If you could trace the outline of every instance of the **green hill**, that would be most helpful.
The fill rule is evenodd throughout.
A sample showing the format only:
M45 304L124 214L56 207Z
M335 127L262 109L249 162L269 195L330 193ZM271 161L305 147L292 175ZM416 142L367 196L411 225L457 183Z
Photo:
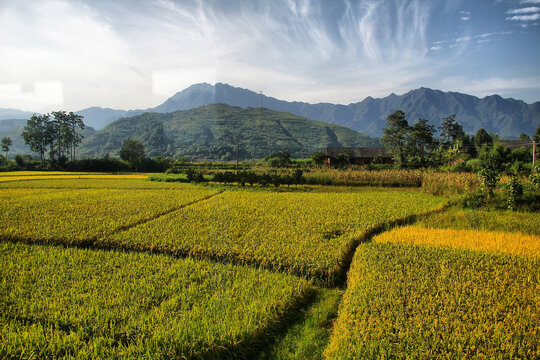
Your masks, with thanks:
M132 117L119 119L82 142L79 153L83 157L93 157L107 154L118 156L123 141L127 139L136 139L144 144L148 156L186 157L199 159L230 160L235 159L235 149L238 142L239 159L249 159L260 158L277 151L289 151L293 157L305 157L328 146L379 146L378 140L341 126L311 120L288 113L284 113L262 108L242 108L221 104L213 104L194 109L169 113L146 113Z

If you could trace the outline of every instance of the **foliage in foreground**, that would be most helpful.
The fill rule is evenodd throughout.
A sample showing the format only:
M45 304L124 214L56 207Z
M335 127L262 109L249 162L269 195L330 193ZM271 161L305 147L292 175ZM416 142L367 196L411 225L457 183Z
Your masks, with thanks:
M33 358L146 358L159 359L182 358L250 358L253 350L260 348L274 330L284 313L296 307L311 291L307 282L287 275L229 265L213 264L205 261L179 260L164 256L86 250L6 243L0 243L0 309L0 358L7 359Z
M161 252L230 261L235 263L255 265L313 278L330 285L341 279L347 257L358 242L374 229L387 223L441 207L445 200L418 192L396 191L365 191L361 192L319 193L252 191L241 191L227 192L120 233L103 239L100 245L110 247Z
M538 258L501 254L493 254L441 247L423 247L418 245L386 243L372 243L359 246L349 276L348 287L339 311L339 315L329 347L325 351L326 359L378 359L385 358L402 359L439 358L447 359L470 358L508 359L513 358L531 359L540 357L540 344L538 336L540 297L538 292L540 273L540 262Z

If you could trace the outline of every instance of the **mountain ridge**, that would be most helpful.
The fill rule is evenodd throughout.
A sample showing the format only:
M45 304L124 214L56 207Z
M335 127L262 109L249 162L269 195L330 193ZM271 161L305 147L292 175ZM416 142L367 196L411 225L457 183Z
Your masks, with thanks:
M295 157L306 157L318 150L324 150L326 146L380 146L378 140L342 126L316 121L290 114L263 108L244 108L221 104L210 104L198 108L167 113L147 112L140 115L118 119L82 142L78 153L83 157L97 157L107 154L118 156L123 140L136 139L144 144L148 156L187 157L194 159L234 160L237 144L240 159L250 159L261 158L277 151L288 151Z
M323 122L345 126L372 136L380 136L388 115L399 109L405 112L409 121L413 123L420 118L427 118L433 125L438 126L444 117L454 114L467 133L474 134L478 129L483 128L504 138L516 138L522 133L532 135L540 122L540 101L530 104L511 98L503 98L497 94L486 96L482 98L457 92L448 92L422 87L399 95L393 94L380 98L367 97L362 101L346 105L323 102L313 104L305 102L280 100L276 98L262 95L262 105L266 108L296 115ZM92 107L75 112L85 117L85 123L97 129L101 129L113 121L123 117L140 115L145 112L156 112L163 113L191 109L214 103L223 103L244 108L260 106L261 95L250 90L221 83L213 85L206 83L198 83L178 92L156 107L143 110L118 110L107 108ZM0 110L0 120L3 115Z

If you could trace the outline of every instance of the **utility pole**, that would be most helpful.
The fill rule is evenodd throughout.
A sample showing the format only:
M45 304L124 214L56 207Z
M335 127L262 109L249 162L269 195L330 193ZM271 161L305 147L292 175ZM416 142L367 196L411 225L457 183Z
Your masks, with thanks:
M239 145L237 140L236 145L236 174L238 175L239 158Z

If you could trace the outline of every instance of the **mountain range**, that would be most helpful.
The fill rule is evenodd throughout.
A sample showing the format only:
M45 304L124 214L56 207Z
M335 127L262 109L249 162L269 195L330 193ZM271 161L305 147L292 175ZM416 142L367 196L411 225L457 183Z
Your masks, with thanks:
M528 104L520 100L502 98L498 95L493 95L482 98L455 92L444 92L427 88L412 90L402 95L391 94L383 98L368 97L360 102L345 105L326 103L311 104L303 102L289 102L262 95L252 91L220 83L213 85L202 83L193 85L177 93L158 106L143 110L118 110L107 108L93 107L78 111L84 118L86 124L99 130L108 124L120 118L139 115L145 112L166 113L181 110L187 110L214 103L223 103L243 108L258 107L261 103L264 108L285 112L323 122L345 126L371 136L380 136L388 115L399 109L404 111L409 122L413 123L422 118L428 119L434 126L439 126L442 118L455 114L458 121L467 133L474 134L480 127L503 138L516 138L522 133L532 135L540 123L540 102ZM29 118L28 112L22 112L17 116L17 110L7 109L0 109L0 119Z
M380 146L377 140L345 127L311 120L288 113L284 113L262 108L243 108L222 104L211 104L193 109L166 113L148 112L132 117L119 119L83 141L78 151L81 157L97 157L107 154L118 156L120 148L124 140L135 139L143 143L148 156L185 157L200 159L227 160L235 160L237 147L240 159L248 159L261 158L277 151L288 151L295 157L306 157L318 150L323 150L328 146L356 147L361 146Z

